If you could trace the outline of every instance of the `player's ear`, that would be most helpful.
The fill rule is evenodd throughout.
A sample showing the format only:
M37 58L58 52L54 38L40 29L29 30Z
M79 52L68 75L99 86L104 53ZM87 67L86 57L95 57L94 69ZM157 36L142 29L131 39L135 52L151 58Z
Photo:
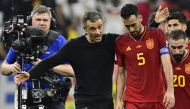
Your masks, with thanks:
M185 24L184 23L182 28L185 32L187 29L187 25Z
M82 23L84 24L82 25L85 32L87 32L87 24L86 23Z
M189 41L190 41L188 37L187 37L185 42L188 46Z
M142 23L143 18L141 14L139 14L140 23L141 21Z

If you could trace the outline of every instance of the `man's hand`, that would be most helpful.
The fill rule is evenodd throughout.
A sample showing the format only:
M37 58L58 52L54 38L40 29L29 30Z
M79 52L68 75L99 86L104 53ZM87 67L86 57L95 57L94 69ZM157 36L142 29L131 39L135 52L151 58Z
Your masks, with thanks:
M22 71L20 72L16 75L14 77L14 82L18 85L29 79L30 76L28 72Z
M166 109L170 109L174 107L175 103L174 91L168 91L168 89L166 93L165 93L163 101L165 104Z
M123 109L123 102L119 100L116 100L116 104L115 107L116 105L115 109Z
M12 64L11 65L11 71L16 74L20 72L21 72L21 66L16 62Z
M166 8L162 8L162 6L159 6L158 10L157 10L154 20L157 22L155 23L160 23L166 20L169 15L169 10L166 6Z

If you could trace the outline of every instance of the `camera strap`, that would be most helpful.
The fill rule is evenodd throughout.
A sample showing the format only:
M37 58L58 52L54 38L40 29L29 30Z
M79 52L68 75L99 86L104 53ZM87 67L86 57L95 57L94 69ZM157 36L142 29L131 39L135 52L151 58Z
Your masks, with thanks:
M45 53L48 49L49 45L55 41L60 34L57 32L51 30L47 33L48 34L44 36L45 41L44 45L45 44L41 50L40 49L41 54Z
M46 36L43 38L47 39L47 44L49 45L50 44L57 39L57 38L60 34L58 32L50 30Z

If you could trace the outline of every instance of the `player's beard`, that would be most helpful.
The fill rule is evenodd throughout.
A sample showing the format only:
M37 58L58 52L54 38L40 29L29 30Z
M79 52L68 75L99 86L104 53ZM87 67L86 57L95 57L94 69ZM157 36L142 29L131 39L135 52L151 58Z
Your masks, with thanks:
M139 34L135 35L132 37L138 41L140 40L142 36Z
M137 32L131 32L130 34L134 39L138 41L139 40L141 39L141 35Z
M179 63L181 62L184 56L184 52L183 54L174 54L173 57L176 62Z
M139 41L141 39L142 35L141 30L142 28L143 27L139 28L139 30L132 32L130 34L135 40Z

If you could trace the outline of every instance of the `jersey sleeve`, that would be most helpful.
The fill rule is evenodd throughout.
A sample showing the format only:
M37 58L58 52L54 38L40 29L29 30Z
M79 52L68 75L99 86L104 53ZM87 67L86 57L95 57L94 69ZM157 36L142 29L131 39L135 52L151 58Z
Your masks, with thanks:
M168 45L166 40L166 36L164 34L161 30L158 30L159 46L160 51L160 55L169 54L169 50Z
M166 44L167 45L166 41L166 37L163 32L159 29L158 30L158 35L159 45L159 49L163 48Z
M124 56L123 55L119 49L119 42L120 41L116 40L115 50L116 58L116 62L115 63L120 66L123 66L124 64L123 59L124 61Z

